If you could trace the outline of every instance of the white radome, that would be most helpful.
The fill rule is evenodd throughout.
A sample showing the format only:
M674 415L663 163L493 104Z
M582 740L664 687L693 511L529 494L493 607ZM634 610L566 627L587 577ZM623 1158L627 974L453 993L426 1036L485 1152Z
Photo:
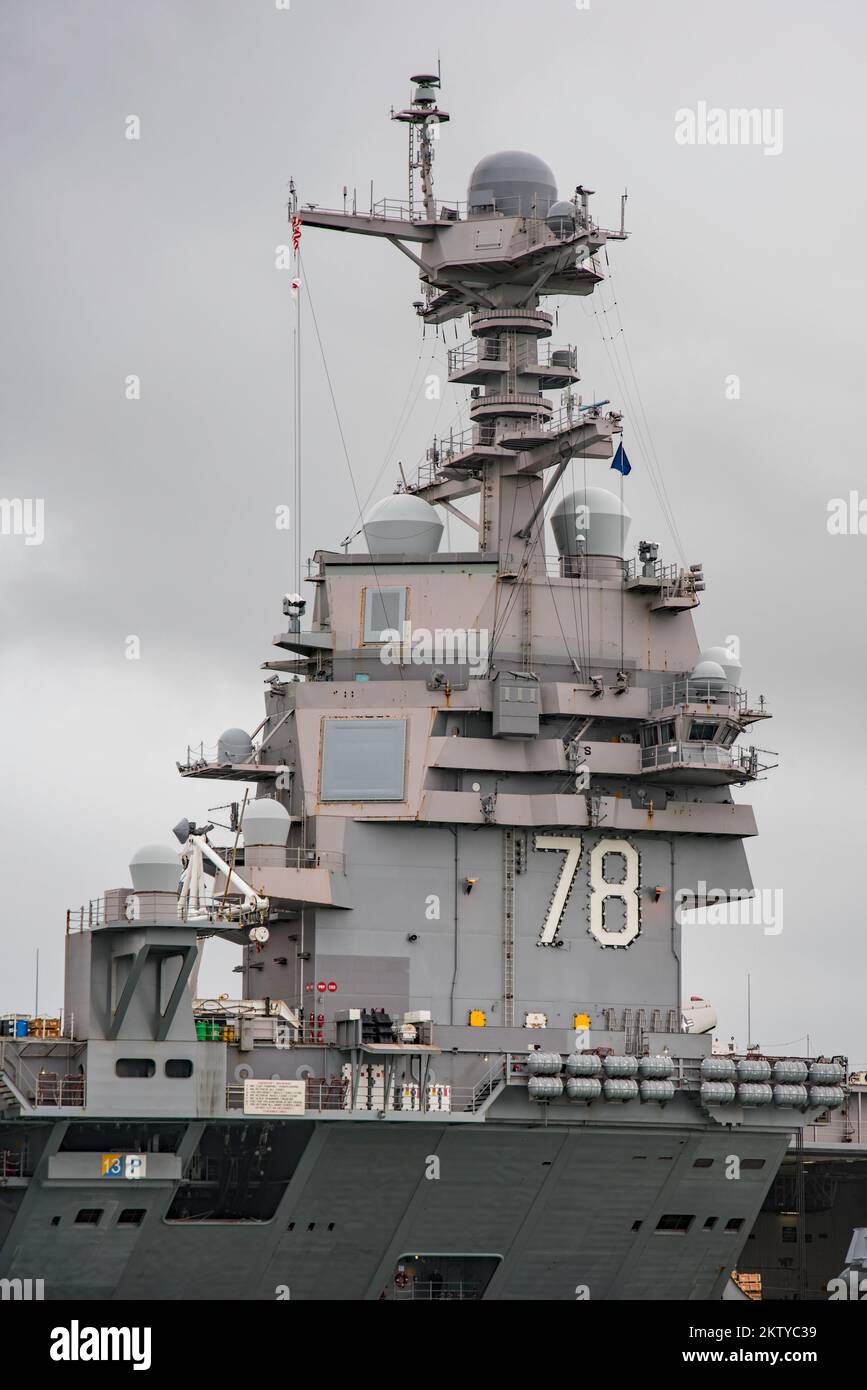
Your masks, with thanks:
M598 556L622 556L632 519L629 510L615 493L597 487L590 487L567 494L551 513L550 521L560 556L582 554ZM583 546L579 540L580 536L585 537Z
M372 555L403 554L419 557L434 553L438 550L443 530L443 524L434 508L423 499L408 493L396 493L377 502L366 516L363 527L368 549Z
M157 844L149 844L140 848L132 857L129 863L129 870L133 889L138 892L168 892L177 893L181 872L180 860L176 851L169 846Z
M270 798L257 798L248 804L244 816L242 828L245 846L284 846L287 841L291 819L290 815L281 802Z

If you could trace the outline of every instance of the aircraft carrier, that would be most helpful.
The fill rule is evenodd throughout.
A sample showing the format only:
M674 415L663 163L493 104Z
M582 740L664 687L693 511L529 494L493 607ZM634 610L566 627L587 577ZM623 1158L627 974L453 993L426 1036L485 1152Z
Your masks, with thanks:
M752 890L744 843L757 829L745 794L767 766L750 738L770 709L744 689L733 654L699 640L694 619L705 585L702 567L648 539L630 540L628 420L609 403L582 398L579 345L557 342L549 299L594 295L625 225L607 231L594 220L591 190L573 182L563 197L543 158L505 150L477 162L463 203L435 198L432 161L446 124L438 74L416 75L407 107L391 114L409 135L409 184L404 199L329 210L291 198L289 256L293 295L303 297L299 239L323 230L383 238L416 266L422 288L413 310L428 333L454 320L466 336L449 351L449 380L468 389L468 428L434 440L416 472L364 513L356 545L314 552L305 593L286 593L257 730L232 728L181 760L178 803L130 863L129 879L67 914L65 1007L61 1019L7 1017L0 1040L0 1277L18 1289L42 1279L46 1299L379 1300L702 1300L722 1297L795 1135L843 1110L849 1066L843 1057L719 1056L683 1014L681 908L702 905L710 882L734 898ZM196 988L202 945L216 936L237 946L237 990L210 1000ZM227 829L182 818L188 779L230 782ZM442 543L446 520L475 541L458 551ZM326 465L344 488L343 460Z

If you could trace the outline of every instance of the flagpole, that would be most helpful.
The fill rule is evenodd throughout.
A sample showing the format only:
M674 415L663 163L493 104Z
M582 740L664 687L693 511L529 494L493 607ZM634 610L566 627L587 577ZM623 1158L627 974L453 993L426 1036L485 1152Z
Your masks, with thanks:
M625 545L624 491L624 462L626 457L622 432L620 446L621 452L621 465L619 470L620 478L620 501L621 505L620 520L620 543L621 557L625 566L625 559L623 552ZM621 610L620 614L621 640L621 657L620 670L624 671L624 619L625 597L625 570L621 578Z

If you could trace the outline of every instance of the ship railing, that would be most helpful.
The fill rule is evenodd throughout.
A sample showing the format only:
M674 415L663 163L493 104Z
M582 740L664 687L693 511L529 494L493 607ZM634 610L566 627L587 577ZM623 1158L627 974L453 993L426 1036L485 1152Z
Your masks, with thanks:
M38 1106L81 1108L86 1104L85 1079L82 1073L68 1073L51 1070L45 1065L36 1073L23 1059L18 1048L9 1045L8 1040L0 1040L0 1073L6 1076L29 1105ZM62 1058L44 1057L45 1062L62 1062Z
M383 1301L469 1301L478 1300L480 1296L478 1285L464 1281L424 1281L410 1278L402 1288L393 1283L389 1284L382 1295Z
M735 716L745 716L755 714L762 716L768 715L764 697L760 695L757 709L752 708L747 691L733 686L721 684L719 680L689 677L649 688L649 708L652 713L689 704L712 704L732 712Z
M305 1111L340 1111L347 1108L348 1078L338 1077L327 1078L306 1078ZM234 1083L226 1086L226 1106L228 1110L244 1110L244 1083Z
M676 766L712 768L728 768L737 773L753 779L772 766L759 761L759 750L752 747L745 749L734 748L727 749L715 744L703 743L676 742L669 744L645 748L641 752L641 765L643 770Z
M676 581L681 571L681 567L673 563L664 563L660 559L644 561L637 557L632 557L626 561L625 578L630 581L640 578L652 579L664 584L672 584Z
M351 1106L351 1082L349 1076L306 1077L305 1111L310 1112L377 1109L392 1113L404 1111L443 1114L456 1111L477 1113L500 1083L507 1081L509 1071L506 1057L502 1057L481 1082L473 1086L453 1086L439 1087L433 1083L427 1089L417 1083L406 1083L399 1078L392 1082L386 1107L384 1094L380 1091L369 1104L365 1104L364 1081L357 1097L355 1108ZM226 1105L229 1110L244 1109L244 1083L232 1083L226 1087ZM447 1104L440 1093L447 1092Z
M198 745L186 745L184 761L178 760L176 765L181 773L189 773L208 767L223 767L228 765L226 758L220 759L219 745L205 745L202 740ZM264 750L258 744L254 745L248 764L257 765L262 761L267 765L267 755L263 760L261 756Z
M626 562L625 577L627 582L643 579L655 580L660 586L660 597L696 595L696 582L702 577L694 570L684 568L676 564L666 564L659 560L644 561L637 557L632 557Z
M649 691L649 708L651 713L664 709L674 708L686 704L714 704L736 713L745 707L746 693L730 686L721 686L720 681L692 678L688 678L653 687Z
M505 350L501 340L505 336L505 332L500 335L492 335L460 345L448 351L448 370L450 374L487 362L500 362L506 360L501 354ZM531 365L549 369L552 365L577 371L577 350L573 345L544 342L538 345L538 358L531 361L526 344L518 344L516 365L518 372ZM553 361L554 354L567 357L567 363Z
M858 1143L867 1142L867 1115L864 1116L864 1126L857 1106L852 1104L852 1097L848 1096L841 1109L829 1111L821 1122L816 1121L804 1127L803 1136L805 1142L821 1142Z
M577 396L573 396L572 400L568 401L552 414L545 424L544 433L556 434L581 424L604 419L615 425L621 419L617 412L605 413L601 408L609 403L604 401L583 405Z
M14 1150L2 1149L0 1153L0 1181L12 1178L19 1178L25 1175L27 1164L26 1149Z
M273 856L283 860L283 864L275 866L298 869L321 868L328 868L341 873L345 873L346 858L343 852L306 847L297 847L287 846L283 853ZM244 868L246 863L245 847L213 845L214 850L231 867Z
M382 198L368 203L367 207L359 207L357 197L346 200L342 207L328 207L317 205L309 210L310 214L323 213L331 215L369 217L383 220L425 222L430 221L423 200L419 199L411 205L406 198ZM466 201L435 200L435 220L450 221L462 220L468 210ZM300 212L301 223L303 228L307 211L302 205Z
M542 418L546 403L543 398L526 393L500 398L505 413L509 401L539 402L540 414L529 421L512 420L498 423L481 421L476 425L436 438L428 452L427 465L437 471L451 460L471 451L475 446L497 448L505 438L512 442L526 438L529 447L550 435L555 435L577 426L603 418L616 427L619 417L612 413L604 415L600 407L607 402L584 406L578 403L561 407L547 418ZM486 398L481 396L475 404L484 404Z
M286 868L329 868L344 874L346 870L346 858L345 853L331 850L294 848L288 847L286 851Z
M411 207L406 199L384 198L373 202L370 215L388 220L426 222L430 220L423 201L418 199ZM467 212L467 201L434 200L434 219L442 221L453 221L464 220ZM302 209L302 225L304 216Z
M537 365L545 368L554 367L566 367L573 371L577 371L577 347L571 344L562 343L554 344L547 340L538 344L537 353ZM566 357L566 362L554 362L554 356ZM521 363L521 358L519 354L519 370Z
M105 899L102 897L91 900L77 908L66 909L66 933L87 931L104 924L106 919L105 912Z
M466 200L434 200L434 220L445 221L466 220L469 215L474 219L488 217L493 218L520 217L529 224L536 223L546 225L547 205L523 215L524 200L518 195L511 198L498 198L488 205L470 207ZM406 198L385 198L372 202L369 215L390 220L425 222L430 220L423 199L415 200L411 206ZM583 227L584 221L580 208L576 213L576 227ZM339 209L315 209L323 211L349 213L349 206ZM353 215L358 215L357 200ZM302 207L301 212L302 226L304 219L304 211Z
M332 1046L336 1044L336 1023L317 1025L316 1021L310 1021L311 1010L308 1002L306 1011L302 1011L302 1025L297 1031L297 1045L304 1046Z
M202 741L199 745L186 745L186 758L183 763L179 762L178 766L182 773L215 764L218 750L216 745L206 747Z

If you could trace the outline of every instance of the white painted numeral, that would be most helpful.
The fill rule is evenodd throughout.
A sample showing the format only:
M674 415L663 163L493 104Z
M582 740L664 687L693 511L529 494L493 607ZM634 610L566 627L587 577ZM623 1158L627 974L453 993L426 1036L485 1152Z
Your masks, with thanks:
M555 888L547 916L538 940L538 945L549 946L556 944L556 938L579 864L582 850L582 841L580 837L564 836L536 835L534 844L537 850L556 850L565 851L566 855Z
M624 947L632 943L640 933L639 902L638 896L640 859L637 849L625 839L604 839L593 846L590 859L590 932L602 946ZM605 903L612 898L620 899L624 905L625 923L619 931L608 930L605 925ZM626 871L622 882L612 883L605 878L605 859L608 854L617 854L623 857Z

